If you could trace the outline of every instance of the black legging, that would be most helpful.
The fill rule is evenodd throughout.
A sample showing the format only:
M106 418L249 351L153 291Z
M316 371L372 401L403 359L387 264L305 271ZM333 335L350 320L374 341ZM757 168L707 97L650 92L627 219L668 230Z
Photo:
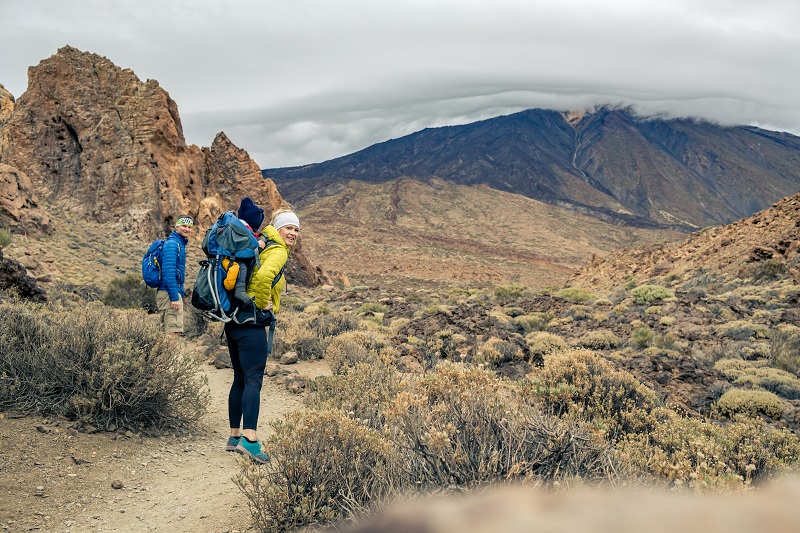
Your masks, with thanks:
M266 328L249 326L243 326L233 323L226 323L225 330L230 356L234 373L234 379L230 390L228 402L230 427L237 428L242 421L242 429L257 429L260 401L260 396L266 360L268 355L267 336Z

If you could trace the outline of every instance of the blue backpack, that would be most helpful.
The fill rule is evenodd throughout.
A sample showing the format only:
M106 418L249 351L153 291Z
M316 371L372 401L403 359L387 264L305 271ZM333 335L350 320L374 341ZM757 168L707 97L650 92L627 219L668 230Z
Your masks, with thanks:
M153 288L158 288L161 283L161 254L164 242L164 239L156 239L150 246L144 255L142 262L142 276L146 285Z
M206 233L201 246L206 255L206 260L200 261L200 267L192 293L191 303L209 319L222 322L251 323L257 326L256 319L258 314L263 312L255 310L255 303L251 304L253 309L246 313L234 303L232 292L224 286L224 282L228 274L228 269L236 260L247 265L247 282L260 265L258 256L259 244L253 232L246 227L232 210L222 214Z

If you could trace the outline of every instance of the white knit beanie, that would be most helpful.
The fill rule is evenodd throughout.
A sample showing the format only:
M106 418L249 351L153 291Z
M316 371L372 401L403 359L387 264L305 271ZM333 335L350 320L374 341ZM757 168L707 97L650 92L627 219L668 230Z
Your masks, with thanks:
M299 230L300 226L299 217L293 212L282 212L276 216L273 222L273 227L277 230L284 226L291 225L295 225Z

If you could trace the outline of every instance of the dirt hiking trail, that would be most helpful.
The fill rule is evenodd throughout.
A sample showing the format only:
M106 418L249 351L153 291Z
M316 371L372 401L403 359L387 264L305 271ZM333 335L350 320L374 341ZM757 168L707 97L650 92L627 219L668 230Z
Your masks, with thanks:
M227 398L233 371L202 364L203 371L208 377L211 395L208 411L194 430L160 437L143 437L128 431L89 434L76 432L68 421L34 417L14 418L8 414L0 414L0 531L83 532L186 532L231 533L252 531L247 501L231 479L239 470L238 460L245 460L238 454L225 452L224 447L228 435ZM302 406L302 394L291 394L280 381L264 376L258 434L263 439L271 430L267 422ZM301 362L283 368L313 378L329 372L323 361Z

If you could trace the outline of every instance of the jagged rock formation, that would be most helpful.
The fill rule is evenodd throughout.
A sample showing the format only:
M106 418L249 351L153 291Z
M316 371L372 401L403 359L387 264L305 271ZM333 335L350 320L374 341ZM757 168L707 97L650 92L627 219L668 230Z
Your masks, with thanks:
M222 211L236 208L242 196L249 196L269 213L285 203L271 180L264 180L258 167L245 151L235 146L223 133L219 133L209 149L186 144L176 104L155 80L140 81L130 69L121 69L104 57L67 46L29 70L29 87L15 103L7 91L0 93L0 163L4 163L1 186L13 192L0 194L11 198L0 204L0 214L30 228L30 222L18 220L19 204L38 205L28 186L27 177L46 201L67 199L93 219L119 231L129 232L145 240L167 233L178 215L184 213L192 214L200 228L208 227ZM294 256L307 285L317 283L317 273L299 248Z
M404 137L380 143L350 155L317 164L291 168L263 170L265 176L273 178L289 201L300 206L336 192L350 179L375 183L407 178L425 181L436 178L465 185L483 184L583 213L611 223L647 228L669 228L686 232L737 220L800 190L800 137L751 127L723 127L705 122L637 117L627 110L602 108L589 113L575 114L536 109L459 126L426 129Z

